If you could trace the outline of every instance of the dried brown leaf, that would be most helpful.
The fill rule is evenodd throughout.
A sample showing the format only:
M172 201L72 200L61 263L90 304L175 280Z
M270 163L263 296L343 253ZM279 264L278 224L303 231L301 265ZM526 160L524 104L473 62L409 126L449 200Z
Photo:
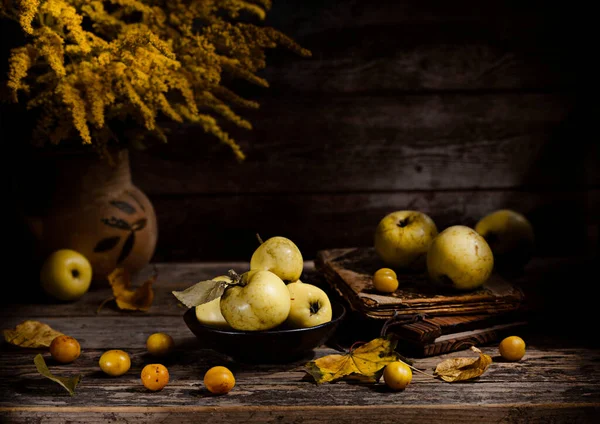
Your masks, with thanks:
M63 334L53 329L48 325L38 321L31 320L27 320L17 325L14 329L7 329L3 331L4 337L7 342L14 345L27 348L48 348L54 338Z
M152 285L156 279L156 275L145 282L135 290L130 290L131 281L131 277L128 271L123 268L117 268L107 277L111 286L114 298L118 307L123 310L134 310L147 311L152 304L154 297L154 293Z
M492 362L492 358L488 355L481 352L481 350L475 347L471 347L472 350L480 355L476 358L468 358L464 357L447 359L438 364L435 370L435 374L445 381L450 382L463 381L475 378L483 374Z

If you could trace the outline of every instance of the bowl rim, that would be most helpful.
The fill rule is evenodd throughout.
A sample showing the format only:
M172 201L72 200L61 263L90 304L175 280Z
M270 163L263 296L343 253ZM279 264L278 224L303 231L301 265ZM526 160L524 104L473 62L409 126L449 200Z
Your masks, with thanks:
M226 335L255 335L259 334L264 335L274 335L283 333L287 334L294 333L298 333L312 331L331 326L340 322L345 318L347 311L345 306L340 301L331 300L332 312L333 312L335 306L339 308L340 312L338 316L334 317L329 321L316 326L300 328L278 329L274 329L258 331L247 331L231 329L223 329L203 324L196 319L194 320L194 324L211 332ZM193 314L195 319L195 306L187 309L184 315Z

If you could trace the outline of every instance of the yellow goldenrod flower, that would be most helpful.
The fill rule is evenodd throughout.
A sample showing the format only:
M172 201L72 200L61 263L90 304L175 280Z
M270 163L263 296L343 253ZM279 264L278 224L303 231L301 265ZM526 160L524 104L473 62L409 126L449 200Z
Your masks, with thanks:
M266 66L265 50L280 45L307 57L311 54L276 29L233 21L242 14L251 15L263 21L271 5L271 0L4 0L0 3L3 15L17 19L26 37L25 44L11 50L7 86L14 101L24 99L27 109L38 112L39 118L33 132L37 142L57 144L77 136L85 144L90 144L102 155L106 154L108 144L123 138L138 144L150 138L166 141L167 137L161 125L166 120L194 122L231 148L239 160L245 157L240 147L222 128L221 120L248 129L252 129L252 124L238 114L236 107L257 108L259 103L241 97L223 85L225 75L242 79L267 88L268 82L256 74ZM112 130L124 121L135 123L122 134Z

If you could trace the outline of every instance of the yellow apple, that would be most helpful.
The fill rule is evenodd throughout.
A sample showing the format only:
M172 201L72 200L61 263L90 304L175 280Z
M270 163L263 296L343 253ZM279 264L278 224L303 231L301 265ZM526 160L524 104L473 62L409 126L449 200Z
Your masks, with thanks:
M313 285L304 283L299 280L287 285L291 300L290 312L286 322L291 328L302 328L313 327L331 321L332 317L332 307L328 295L321 289Z
M532 226L525 216L513 210L504 209L498 210L485 216L476 224L475 229L479 234L485 238L493 252L496 264L500 268L519 268L525 265L532 256L534 248L534 234Z
M250 265L250 270L267 270L275 274L285 282L293 282L300 278L303 268L303 258L301 253L297 246L290 240L284 237L275 236L262 243L254 252L251 258Z
M92 268L90 263L86 257L76 251L68 249L62 249L54 252L44 261L40 273L40 279L41 285L44 291L51 296L59 300L68 301L76 300L85 294L89 289L92 277Z
M395 268L407 268L415 270L424 269L426 255L432 241L438 234L437 228L433 220L427 215L419 211L407 210L401 210L386 215L379 223L375 232L374 245L377 255L389 266Z
M220 305L221 313L229 325L236 330L253 331L259 331L271 329L283 323L289 315L291 303L290 295L286 285L278 276L268 270L252 270L241 275L241 285L229 286L221 297Z
M220 306L221 296L209 302L196 306L195 309L197 320L201 323L208 326L225 329L230 327L221 312ZM229 283L233 280L228 276L219 276L212 279L215 281L223 281Z
M472 290L484 284L492 273L494 262L493 254L485 239L474 230L466 226L456 225L448 228L441 232L433 241L427 255L427 268L430 278L435 282L452 287L459 290Z

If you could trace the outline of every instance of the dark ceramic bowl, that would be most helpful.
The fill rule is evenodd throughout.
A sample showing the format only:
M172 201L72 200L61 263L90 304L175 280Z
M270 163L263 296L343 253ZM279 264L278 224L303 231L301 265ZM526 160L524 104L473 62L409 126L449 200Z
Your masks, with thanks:
M346 311L343 305L338 302L332 302L332 321L313 327L297 329L287 329L281 328L264 331L244 331L220 329L204 325L197 320L194 308L188 309L184 315L184 320L187 326L201 342L202 346L230 356L239 361L261 363L292 362L312 354L313 349L327 342L345 316Z

